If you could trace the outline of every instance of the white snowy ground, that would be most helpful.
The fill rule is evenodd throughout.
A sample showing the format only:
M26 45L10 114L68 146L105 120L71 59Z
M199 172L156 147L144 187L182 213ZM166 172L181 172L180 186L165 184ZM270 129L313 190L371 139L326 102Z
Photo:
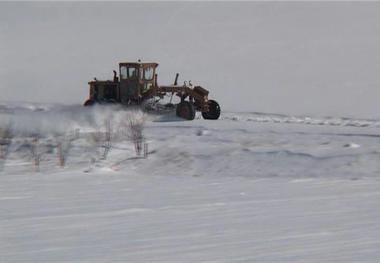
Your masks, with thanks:
M110 116L108 110L100 109L90 110L79 107L47 106L20 106L7 104L0 107L0 124L5 126L12 122L14 138L0 175L0 262L380 262L380 122L373 120L357 120L337 118L315 118L249 113L241 114L225 113L219 121L196 120L189 122L170 117L148 116L144 132L149 144L149 154L147 159L135 157L133 145L127 141L116 139L106 161L98 159L103 148L93 146L87 137L92 131L101 129L102 119L109 116L114 124L124 117L126 112L116 111ZM59 131L69 132L76 129L80 134L73 140L65 168L57 167L55 139ZM40 136L41 163L39 173L34 170L27 143L36 133Z

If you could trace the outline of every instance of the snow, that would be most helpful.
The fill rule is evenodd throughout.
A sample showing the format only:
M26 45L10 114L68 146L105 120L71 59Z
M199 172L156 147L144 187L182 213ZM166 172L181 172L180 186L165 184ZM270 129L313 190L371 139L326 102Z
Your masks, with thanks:
M380 199L379 162L380 148L378 120L363 120L339 118L319 118L253 113L224 113L219 121L205 121L198 116L195 121L183 121L173 116L144 115L139 112L105 108L85 109L78 106L3 104L0 116L1 127L11 122L14 135L7 159L0 172L0 262L377 262L380 257ZM88 140L91 132L104 131L104 119L110 119L114 129L129 116L145 120L144 134L149 146L147 158L136 156L133 143L122 137L113 137L113 146L106 159L100 158L103 147ZM73 137L65 168L59 167L56 159L55 139L63 134L72 134L75 130L78 134ZM36 172L29 151L19 146L38 134L41 156L40 170ZM43 150L51 144L51 151Z

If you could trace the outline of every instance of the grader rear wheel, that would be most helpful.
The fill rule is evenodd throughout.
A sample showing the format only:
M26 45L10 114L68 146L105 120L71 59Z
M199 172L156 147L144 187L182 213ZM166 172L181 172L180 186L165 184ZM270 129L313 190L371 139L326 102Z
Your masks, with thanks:
M220 117L221 111L219 104L214 100L210 100L208 101L209 111L207 112L202 112L203 119L216 120Z
M187 101L181 101L177 106L176 110L176 114L177 116L186 120L194 120L195 116L195 108L193 104L191 102Z

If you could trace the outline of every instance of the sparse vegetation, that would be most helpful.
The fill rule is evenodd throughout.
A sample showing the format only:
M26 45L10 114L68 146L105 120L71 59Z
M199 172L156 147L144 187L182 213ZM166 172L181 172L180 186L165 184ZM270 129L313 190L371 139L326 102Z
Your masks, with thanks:
M7 158L10 153L15 153L12 157L12 161L16 161L19 159L27 159L32 164L35 171L42 171L41 165L46 162L56 163L60 167L64 167L68 165L69 157L73 164L83 162L83 158L79 156L88 154L90 168L100 161L106 162L113 147L117 147L118 151L123 151L130 152L131 148L124 145L133 144L133 150L138 157L147 157L148 147L143 133L145 121L145 115L139 111L119 111L100 115L104 117L95 116L95 121L86 127L86 131L81 131L73 125L65 125L61 123L57 126L51 125L46 125L46 120L40 121L45 125L38 125L38 122L26 123L24 118L21 123L17 123L16 133L12 133L10 126L3 125L0 129L0 171L1 171ZM10 147L13 138L13 145L11 150ZM114 160L118 162L122 160Z

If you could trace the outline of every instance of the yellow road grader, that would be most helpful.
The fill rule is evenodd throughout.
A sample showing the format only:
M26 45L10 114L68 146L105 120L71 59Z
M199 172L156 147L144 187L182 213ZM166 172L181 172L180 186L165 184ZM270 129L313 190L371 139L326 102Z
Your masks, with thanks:
M189 84L178 85L178 72L176 75L175 80L173 85L162 86L157 84L157 77L156 70L159 64L155 63L143 63L139 61L137 62L119 63L119 78L116 71L113 71L114 75L112 80L108 80L104 81L95 79L89 82L89 97L83 105L90 106L97 104L119 103L126 106L133 105L140 105L149 100L155 99L159 100L167 96L171 96L175 95L180 98L180 102L172 107L176 107L176 115L186 120L194 120L196 111L200 111L204 119L215 120L220 117L221 110L219 104L214 100L208 99L209 91L199 86L192 86L190 82Z

